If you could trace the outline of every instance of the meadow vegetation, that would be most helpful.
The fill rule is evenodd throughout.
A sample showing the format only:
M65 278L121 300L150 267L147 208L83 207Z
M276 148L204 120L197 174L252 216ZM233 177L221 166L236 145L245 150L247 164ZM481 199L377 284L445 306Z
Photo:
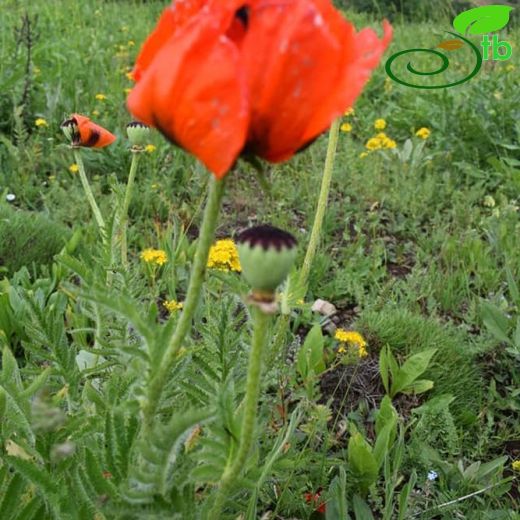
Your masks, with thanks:
M281 309L288 313L289 330L272 323L257 423L258 438L237 481L228 494L222 518L265 519L517 519L520 502L520 254L520 31L514 22L500 34L514 45L510 62L487 62L476 77L459 87L431 91L407 88L389 80L381 64L354 107L342 120L328 206L306 293L284 295ZM208 178L202 165L153 131L141 156L128 215L128 266L119 261L113 243L102 240L81 186L75 160L59 126L73 112L82 113L117 135L117 142L102 150L84 150L81 156L112 242L119 240L117 208L122 206L132 156L125 129L131 118L124 103L132 83L128 76L140 47L164 6L164 1L2 1L0 26L0 347L0 519L5 520L74 519L208 518L217 485L240 436L239 405L244 392L251 332L243 296L248 292L230 241L212 250L205 284L192 329L179 350L155 415L161 424L140 437L144 375L155 370L167 334L181 314L200 229ZM217 239L232 239L246 227L267 222L291 232L299 241L297 265L301 267L314 217L329 138L326 133L287 164L266 165L263 178L244 161L228 175ZM450 12L433 23L396 17L390 53L417 45L434 46L451 26ZM347 10L346 15L358 26L381 27L377 10ZM333 303L337 311L330 317L311 310L317 298ZM455 77L471 66L461 57L449 73Z

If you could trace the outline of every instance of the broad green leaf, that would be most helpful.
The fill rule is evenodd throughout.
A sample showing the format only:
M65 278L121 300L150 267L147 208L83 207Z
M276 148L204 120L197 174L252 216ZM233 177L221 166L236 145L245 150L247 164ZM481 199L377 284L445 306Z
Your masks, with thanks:
M358 495L354 495L353 500L353 511L354 509L355 520L373 520L374 518L372 513L367 503Z
M393 396L405 389L415 381L427 368L433 355L436 353L437 349L428 349L409 357L400 369L392 383L391 394Z
M480 308L480 314L485 325L493 336L500 341L506 343L511 344L511 341L509 337L510 324L511 320L503 312L490 302L482 301Z
M413 393L418 394L423 393L430 390L434 387L434 381L423 379L425 380L417 380L412 383L405 389L403 389L403 393Z
M389 376L390 368L389 370L388 360L387 356L388 356L389 347L387 346L381 349L379 359L379 368L380 374L386 393L388 394L390 390L389 383Z
M407 514L409 499L410 494L414 487L417 480L417 475L415 469L411 473L409 480L402 490L399 496L399 513L398 520L403 520L407 518Z
M346 499L346 472L344 468L340 466L339 471L339 475L334 478L329 486L326 513L326 520L349 520L347 500Z
M520 317L518 318L517 319L517 323L515 332L513 340L515 346L518 351L520 352Z
M348 457L349 467L356 477L356 481L361 491L365 492L376 481L378 473L378 465L370 446L359 432L355 432L349 439L348 448Z
M382 465L385 459L386 454L389 453L391 436L393 431L394 426L390 423L383 427L377 436L373 452L373 455L379 469Z
M311 371L317 374L321 373L325 368L323 357L323 351L324 341L320 324L315 324L307 335L304 343L298 352L297 363L297 370L305 381Z
M377 413L375 423L375 427L376 435L388 424L396 425L398 416L397 412L393 406L391 400L389 396L385 396L381 402L380 407Z
M517 283L514 278L513 274L509 266L506 265L505 269L509 292L513 301L516 305L520 305L520 291Z
M489 5L474 8L460 13L453 21L453 27L461 34L477 35L487 33L499 31L508 24L512 7L500 5Z

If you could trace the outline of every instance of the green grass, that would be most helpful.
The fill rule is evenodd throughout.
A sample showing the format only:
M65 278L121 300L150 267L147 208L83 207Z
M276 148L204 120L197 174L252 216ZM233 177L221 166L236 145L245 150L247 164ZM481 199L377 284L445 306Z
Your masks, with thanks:
M131 266L127 273L109 261L111 251L101 244L77 175L68 170L74 159L58 126L72 111L88 115L118 136L116 144L102 151L83 150L83 157L96 199L108 222L122 198L131 158L124 130L131 118L125 107L125 89L132 85L125 75L164 6L161 1L73 2L64 0L34 1L23 7L15 0L3 0L0 31L0 194L15 193L14 208L0 207L0 268L6 275L0 283L0 343L15 352L21 373L1 383L0 404L0 509L10 519L56 517L75 506L70 497L78 497L77 518L91 518L101 510L106 518L163 518L174 510L191 519L194 507L210 495L215 472L226 457L236 426L237 397L243 390L249 334L241 296L247 289L237 274L212 272L195 320L195 327L178 360L159 415L165 420L189 404L204 407L217 395L221 417L203 430L193 449L180 450L170 493L143 507L125 499L127 479L140 464L133 450L144 374L148 374L141 332L129 316L146 319L156 334L167 315L161 304L166 299L184 300L208 179L201 165L153 131L151 141L157 148L142 157L130 210L128 237ZM419 475L410 501L410 512L418 513L511 476L511 460L520 458L516 359L483 325L480 302L488 300L515 317L520 311L509 299L505 266L517 281L520 276L520 92L518 86L520 30L513 24L500 34L515 45L511 62L485 64L478 76L459 87L434 91L407 88L389 81L381 65L348 118L353 132L341 134L320 248L311 273L306 304L322 297L338 306L338 327L360 330L368 340L369 361L360 362L359 373L377 381L378 350L388 344L400 362L421 351L436 347L437 354L423 376L435 382L431 392L401 399L403 457L399 460L397 440L387 460L387 472L394 467L400 483L382 470L365 500L376 516L393 502L386 494L394 484L397 496L415 468ZM270 508L282 518L311 518L313 509L302 496L320 487L331 502L347 459L347 444L354 423L373 439L375 408L359 409L327 421L326 410L315 403L349 396L321 395L315 384L311 400L291 364L281 363L268 375L269 387L261 409L262 440L247 465L247 478L255 483L290 413L297 407L304 416L258 492L258 517ZM300 242L299 263L303 259L315 209L327 144L326 135L286 164L266 167L270 193L263 191L254 171L243 163L228 177L226 199L216 235L226 237L251 224L268 222L293 232ZM439 518L513 518L519 497L505 485L444 511ZM388 54L417 45L432 46L445 39L451 20L432 23L394 21L395 37ZM361 157L366 141L377 133L372 124L378 117L387 120L386 132L398 147ZM25 11L36 24L29 72L26 76L26 48L13 40L13 27L20 27ZM295 349L318 317L307 310L299 313L286 350ZM58 408L67 413L59 427L41 430L30 411L36 401L52 417ZM170 259L164 267L151 270L138 257L145 247L163 248ZM428 420L410 410L447 394L453 398L446 413L435 410ZM488 474L465 474L457 464L487 463L504 454L509 458ZM326 337L328 367L344 378L352 376L351 368L334 363L336 342ZM240 487L230 505L235 516L249 506L252 492ZM51 264L75 229L81 231L80 247ZM470 67L468 54L453 55L449 77L457 77ZM74 359L78 352L94 350L96 365L81 373ZM348 13L357 26L381 24L368 13ZM33 457L30 461L5 450L6 442L14 441ZM25 394L20 385L34 382L47 366L53 372ZM344 490L350 504L359 490L350 474ZM75 453L60 460L55 451L70 439ZM435 440L446 430L451 438L436 452ZM64 495L52 487L54 482L72 482ZM424 473L433 468L439 473L439 482L428 482ZM425 142L414 135L421 126L432 130ZM5 354L0 377L13 371ZM19 106L26 87L30 94L26 105ZM44 118L49 126L36 128L35 119ZM114 271L110 288L105 284L107 271ZM17 501L27 509L26 517L18 513Z

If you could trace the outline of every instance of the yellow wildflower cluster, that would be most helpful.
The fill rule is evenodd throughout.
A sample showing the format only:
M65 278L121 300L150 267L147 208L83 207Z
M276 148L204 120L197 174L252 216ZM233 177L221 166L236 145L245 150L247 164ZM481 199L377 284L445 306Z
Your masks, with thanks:
M35 121L35 126L38 127L48 127L48 124L46 120L42 118L37 118Z
M147 263L152 263L160 266L164 265L167 261L167 256L165 250L159 250L151 248L147 248L140 253L140 258Z
M520 472L520 459L513 461L512 466L513 471Z
M374 128L377 130L383 130L386 128L387 124L385 120L380 118L381 119L376 119L374 123Z
M335 335L335 339L341 342L337 352L341 354L347 353L347 345L351 346L357 349L357 354L359 358L365 358L368 354L366 348L367 344L365 340L361 334L355 331L349 331L340 328L336 330Z
M349 133L352 131L353 127L351 123L347 122L343 122L340 127L340 131L345 133ZM348 108L344 113L344 117L349 117L354 115L354 109L352 108Z
M371 138L366 142L365 146L369 151L373 151L383 149L391 149L396 148L397 144L396 141L388 137L384 132L379 132L376 136Z
M75 163L74 163L69 166L69 171L74 174L75 172L76 174L79 170L79 166Z
M241 268L238 256L238 252L235 244L232 239L222 239L213 244L210 249L207 265L208 268L221 270L224 271L233 271L240 272Z
M175 300L168 300L163 303L163 304L170 314L172 314L177 311L182 309L183 308L183 304L182 302L178 302Z
M105 94L99 93L95 95L95 99L99 101L104 101L108 98L107 97Z
M144 147L146 148L144 148L147 153L152 153L156 150L156 146L152 144L149 144Z
M425 140L426 139L431 135L431 130L425 127L422 127L417 131L415 135L420 138Z

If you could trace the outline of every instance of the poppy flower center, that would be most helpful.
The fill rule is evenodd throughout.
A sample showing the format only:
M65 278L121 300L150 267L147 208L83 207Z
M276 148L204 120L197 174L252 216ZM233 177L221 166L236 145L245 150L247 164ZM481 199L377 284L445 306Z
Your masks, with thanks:
M249 26L249 18L250 10L249 5L245 4L236 10L232 21L228 30L226 34L228 38L232 40L237 46L240 46Z
M248 28L249 18L249 14L250 10L249 6L245 5L244 5L238 9L235 14L235 18L239 20L243 25L246 30Z

